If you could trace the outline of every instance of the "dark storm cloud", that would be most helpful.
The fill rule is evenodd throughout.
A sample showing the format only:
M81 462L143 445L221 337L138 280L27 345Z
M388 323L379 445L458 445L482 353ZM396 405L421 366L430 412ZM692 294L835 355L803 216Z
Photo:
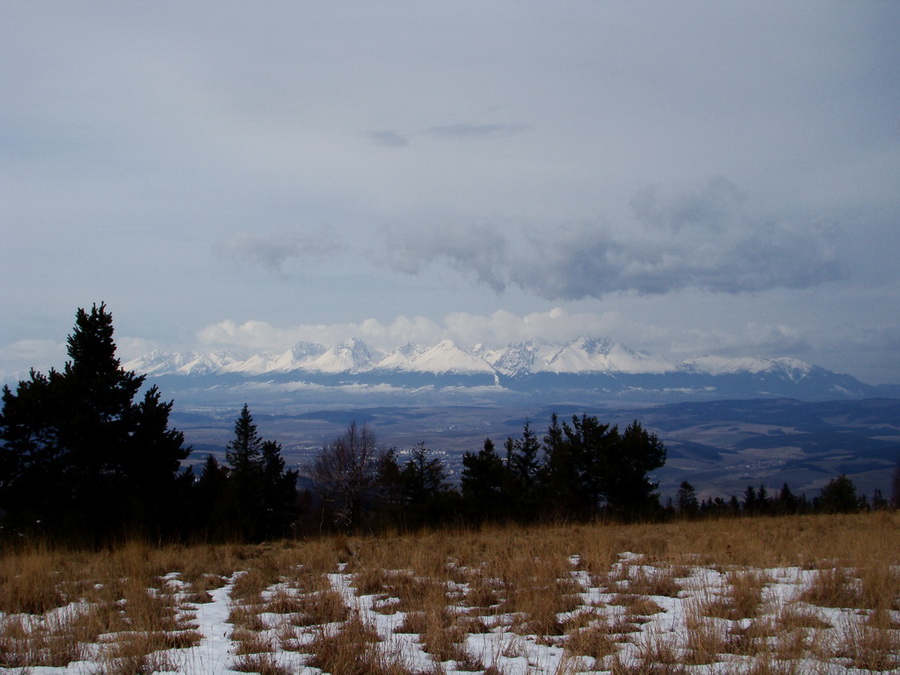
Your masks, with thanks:
M507 283L505 272L508 268L507 255L507 241L501 232L479 225L433 224L408 230L393 230L390 235L390 251L388 263L393 269L410 274L424 273L433 267L433 262L440 260L449 264L452 268L465 272L474 272L477 280L498 292L503 291Z
M761 224L737 237L718 237L711 235L700 241L675 236L652 242L615 241L585 226L563 241L547 241L543 256L510 269L510 281L550 299L600 298L613 292L632 291L644 295L662 294L688 288L727 293L744 293L780 288L806 288L841 278L840 267L822 232L789 232L773 224Z
M434 260L446 260L455 268L475 271L477 279L499 292L511 283L550 300L600 298L615 292L635 292L642 295L661 295L677 290L690 289L737 294L783 288L799 290L842 278L842 270L831 239L835 228L814 222L788 222L747 213L739 190L723 179L715 179L699 190L667 199L659 198L654 191L642 190L632 201L636 220L617 225L604 222L518 228L485 226L429 229L408 232L397 238L401 270L416 274Z

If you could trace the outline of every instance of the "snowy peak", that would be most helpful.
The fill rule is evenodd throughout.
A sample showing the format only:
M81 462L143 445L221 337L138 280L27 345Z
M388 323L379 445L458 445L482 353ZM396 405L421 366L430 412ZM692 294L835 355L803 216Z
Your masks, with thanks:
M461 349L449 340L445 340L429 348L422 349L410 343L392 353L377 365L376 369L439 374L468 374L485 373L493 375L494 371L490 364L475 354Z
M812 371L812 367L804 362L794 359L785 357L772 359L757 357L746 357L730 358L714 356L706 356L687 360L683 363L683 367L686 371L712 375L728 375L745 374L756 375L764 373L781 376L793 381L798 381L809 375Z
M513 343L497 349L478 345L466 350L448 339L428 347L409 343L390 352L375 351L356 337L329 348L313 343L299 343L284 352L261 352L248 357L226 352L175 354L156 351L123 364L123 368L155 377L171 375L198 378L231 375L277 381L294 381L325 385L356 383L368 385L383 384L399 388L423 386L467 387L498 386L509 391L523 392L587 386L610 395L640 397L690 396L735 398L781 396L806 399L855 398L874 394L872 388L851 378L789 358L702 356L674 364L662 358L627 347L611 339L582 337L562 345L537 340Z
M518 375L523 375L541 370L546 362L558 351L558 347L553 346L545 342L527 341L528 342L511 343L505 349L492 352L486 352L484 358L489 363L500 373L506 376L514 377Z
M413 369L412 365L421 351L414 343L409 342L404 345L387 356L378 363L375 368L381 370L394 370L405 371Z
M273 360L271 364L271 369L277 371L288 371L295 370L302 367L307 363L323 354L326 350L324 346L318 344L306 342L300 342Z
M311 370L329 373L338 373L343 372L356 373L368 370L373 364L373 356L367 345L360 339L353 337L327 350L318 357L307 363L305 367Z
M197 354L174 354L157 350L151 352L122 364L123 370L149 375L167 374L175 371L189 362L197 358Z
M556 373L568 373L645 374L650 373L659 374L674 371L675 366L664 360L642 352L636 352L620 344L605 338L594 339L580 338L569 343L552 356L541 370Z
M471 353L458 348L451 340L445 340L432 347L425 350L416 356L413 362L417 369L425 372L442 373L488 373L493 374L494 370L487 362Z
M190 360L175 369L176 374L193 375L204 375L215 374L221 372L225 372L228 367L240 362L240 359L230 352L224 351L215 351L206 354L196 355Z

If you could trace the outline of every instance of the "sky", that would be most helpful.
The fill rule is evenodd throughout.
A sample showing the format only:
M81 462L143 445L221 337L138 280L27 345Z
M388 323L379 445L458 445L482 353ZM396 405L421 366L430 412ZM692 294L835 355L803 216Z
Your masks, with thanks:
M793 357L876 384L900 381L900 2L586 2L229 2L54 2L6 0L0 9L0 374L61 365L77 308L107 302L123 359L153 350L281 350L302 339L330 345L355 335L378 349L450 338L462 346L603 336L675 360L704 355Z

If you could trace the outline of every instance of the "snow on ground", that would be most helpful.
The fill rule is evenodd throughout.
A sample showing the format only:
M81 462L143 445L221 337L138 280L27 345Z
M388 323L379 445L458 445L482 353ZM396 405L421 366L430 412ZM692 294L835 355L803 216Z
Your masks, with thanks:
M869 610L818 606L803 599L803 591L813 585L817 571L792 567L757 570L724 569L713 566L650 564L637 554L621 553L606 575L596 575L582 569L580 557L572 556L568 581L574 583L578 606L557 616L560 625L588 617L568 633L606 625L611 653L599 659L568 648L564 635L538 635L522 630L521 613L508 614L475 608L458 601L470 590L467 583L444 582L449 611L480 619L487 628L462 637L460 652L468 656L468 663L451 660L436 663L421 633L403 632L408 613L391 609L392 599L382 594L358 594L353 571L344 564L327 576L328 586L342 598L349 614L376 631L380 653L389 661L403 665L410 673L443 672L452 675L476 670L512 675L571 672L608 672L617 659L619 667L659 663L682 664L685 672L710 673L749 672L762 652L774 664L792 663L796 672L854 673L871 672L859 666L852 648L874 630L884 630L870 648L891 650L900 643L900 611L887 611L887 627L868 628L874 613ZM231 594L239 571L210 594L209 602L193 602L182 609L203 639L196 646L161 653L158 661L169 665L163 672L211 675L238 673L241 644L229 619L236 603ZM303 637L290 649L277 637L287 618L272 612L261 612L262 634L274 647L267 657L272 672L319 673L302 650L318 636L339 634L342 624L302 627ZM3 672L25 672L41 675L100 673L107 668L101 662L84 660L57 667L0 668ZM792 661L780 660L785 654L788 615L798 617L800 647ZM740 588L760 594L757 608L744 617L738 609ZM900 659L889 651L880 655L880 670L900 673ZM755 651L735 648L735 641L758 630ZM288 584L275 584L262 595L300 591ZM713 647L714 659L697 658L705 642ZM815 644L830 645L817 653ZM178 585L177 573L167 579ZM100 654L97 647L87 653Z

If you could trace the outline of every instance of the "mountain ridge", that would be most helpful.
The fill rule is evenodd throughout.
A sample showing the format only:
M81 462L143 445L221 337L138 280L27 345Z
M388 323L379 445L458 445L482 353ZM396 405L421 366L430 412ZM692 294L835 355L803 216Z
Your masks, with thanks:
M446 339L428 347L407 343L394 350L375 350L355 336L331 347L312 343L300 343L283 352L260 352L243 359L229 350L190 354L154 352L122 364L125 369L153 376L186 376L193 379L228 375L257 380L306 382L325 386L348 385L396 387L402 389L455 387L460 388L490 387L518 392L573 389L609 392L612 398L632 398L636 400L666 400L697 397L770 397L787 396L805 400L860 398L880 395L877 388L851 377L791 358L697 356L676 363L603 337L581 337L561 344L538 340L513 343L495 349L479 345L467 350Z

